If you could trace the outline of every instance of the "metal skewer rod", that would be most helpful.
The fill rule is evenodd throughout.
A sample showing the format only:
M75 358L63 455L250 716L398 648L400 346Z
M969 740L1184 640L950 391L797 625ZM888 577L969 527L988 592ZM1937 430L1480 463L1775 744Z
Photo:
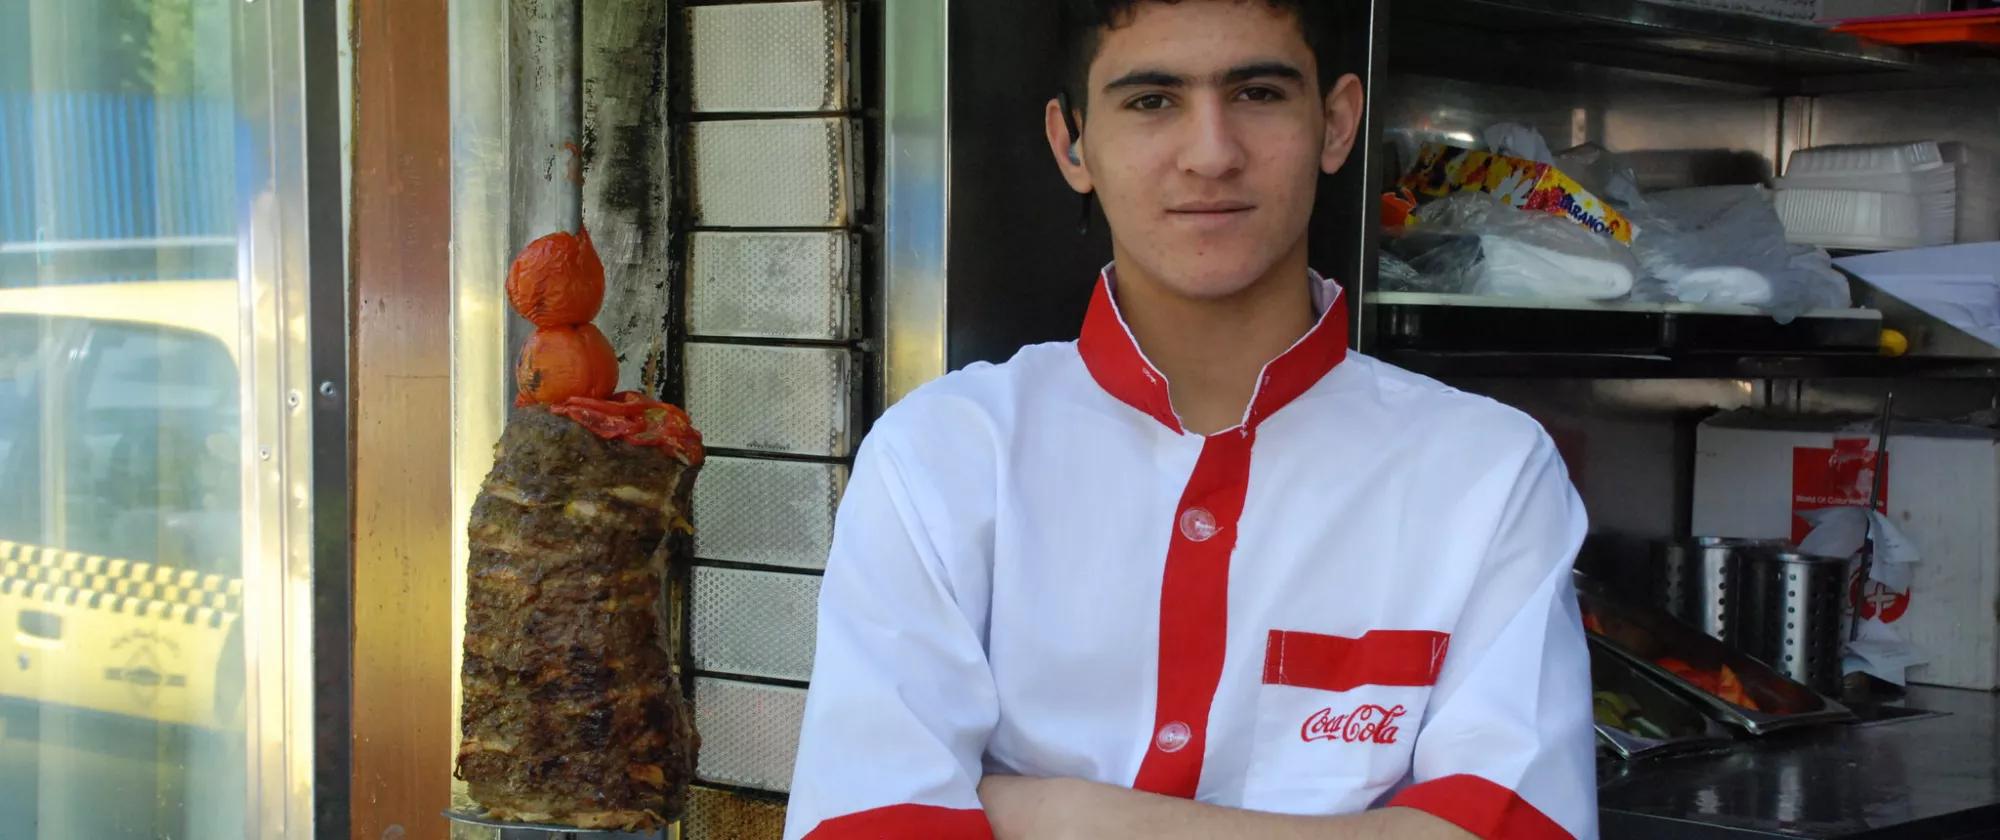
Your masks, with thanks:
M1869 579L1872 572L1872 562L1875 546L1873 518L1880 504L1886 482L1886 448L1890 430L1894 393L1892 389L1885 394L1881 415L1878 424L1874 466L1865 518L1866 535L1860 555L1858 584L1860 593L1865 599ZM1861 618L1857 602L1854 619L1850 623L1849 641L1855 641L1858 637Z

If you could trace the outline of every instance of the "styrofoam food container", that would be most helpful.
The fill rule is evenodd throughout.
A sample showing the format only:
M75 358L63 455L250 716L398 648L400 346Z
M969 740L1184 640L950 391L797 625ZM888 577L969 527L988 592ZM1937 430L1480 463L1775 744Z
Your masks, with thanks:
M1779 189L1837 189L1920 194L1934 194L1954 192L1957 186L1958 168L1955 164L1945 163L1940 165L1910 172L1894 173L1860 173L1852 174L1812 173L1786 176L1775 181Z
M1788 241L1830 247L1888 250L1917 247L1925 242L1924 210L1920 197L1912 194L1840 190L1802 189L1779 191L1775 198L1776 209L1785 227Z
M1904 143L1868 144L1824 146L1798 150L1792 154L1784 174L1786 178L1907 174L1935 169L1944 165L1943 153L1937 142L1928 140Z

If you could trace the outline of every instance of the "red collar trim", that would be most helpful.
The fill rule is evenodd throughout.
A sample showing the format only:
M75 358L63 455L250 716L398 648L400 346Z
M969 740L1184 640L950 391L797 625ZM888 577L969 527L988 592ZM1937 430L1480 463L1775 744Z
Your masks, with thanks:
M1113 267L1107 267L1100 275L1077 344L1087 369L1103 390L1179 434L1186 432L1173 408L1167 378L1147 359L1118 309L1113 291ZM1313 273L1314 298L1321 311L1319 321L1289 349L1265 365L1240 428L1253 428L1301 395L1346 358L1348 339L1348 307L1340 286Z

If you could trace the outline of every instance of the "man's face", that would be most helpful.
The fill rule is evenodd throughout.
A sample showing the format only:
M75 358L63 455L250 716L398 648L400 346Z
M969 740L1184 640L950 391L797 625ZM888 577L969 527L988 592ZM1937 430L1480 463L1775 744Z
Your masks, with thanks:
M1074 189L1097 192L1123 260L1136 262L1175 295L1202 300L1225 298L1243 291L1281 261L1301 251L1320 172L1337 170L1351 146L1361 100L1358 82L1350 76L1323 98L1318 88L1316 61L1295 16L1255 0L1187 0L1177 3L1141 3L1123 24L1105 31L1090 70L1080 165L1068 161L1068 136L1052 103L1047 127L1058 162Z

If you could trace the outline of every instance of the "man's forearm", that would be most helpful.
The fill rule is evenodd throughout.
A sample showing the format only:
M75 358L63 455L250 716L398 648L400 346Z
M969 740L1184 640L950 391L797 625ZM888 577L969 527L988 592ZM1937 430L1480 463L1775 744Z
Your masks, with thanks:
M1474 836L1422 811L1394 808L1336 817L1289 816L1229 808L1071 779L1043 779L992 776L983 782L979 791L998 840L1059 840L1063 838L1146 838L1150 840L1190 840L1232 836L1292 840L1465 840Z

